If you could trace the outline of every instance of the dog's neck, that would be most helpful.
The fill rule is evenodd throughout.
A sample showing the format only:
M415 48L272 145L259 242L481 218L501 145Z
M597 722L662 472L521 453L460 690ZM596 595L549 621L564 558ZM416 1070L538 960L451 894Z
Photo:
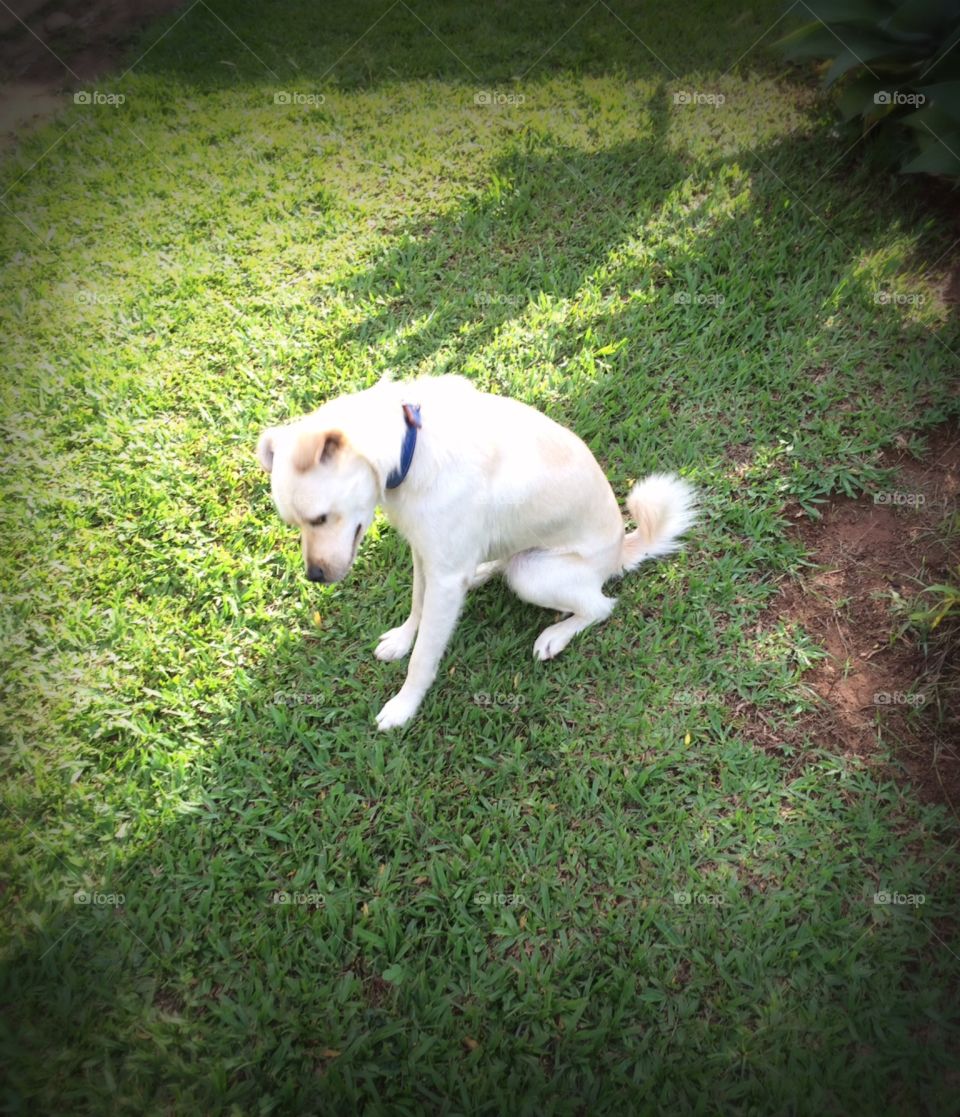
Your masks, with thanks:
M408 441L410 428L404 408L412 402L405 397L408 386L401 382L384 381L369 389L337 400L339 414L334 421L342 426L348 439L360 455L369 462L377 476L381 497L402 491L410 482L404 471L402 484L388 488L388 482L400 473L404 445ZM422 457L422 448L417 448L414 458Z

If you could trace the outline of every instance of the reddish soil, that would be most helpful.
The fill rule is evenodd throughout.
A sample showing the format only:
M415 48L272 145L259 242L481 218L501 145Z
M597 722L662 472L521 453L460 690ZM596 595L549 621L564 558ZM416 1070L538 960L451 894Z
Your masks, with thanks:
M920 591L927 585L955 581L960 557L960 539L944 530L944 521L960 509L960 430L950 423L932 433L925 461L918 461L903 450L886 455L883 465L896 468L898 479L889 492L855 499L837 498L825 507L822 520L803 519L796 528L815 566L803 576L785 583L764 619L764 628L784 622L801 625L827 653L804 677L820 701L816 710L787 732L761 717L758 711L746 711L747 731L762 748L798 747L805 738L822 749L871 761L882 744L889 745L922 800L946 804L956 816L960 810L960 711L949 704L960 696L960 623L946 621L925 650L915 634L903 634L905 614L894 607L898 597L915 610L931 603Z
M120 72L129 41L143 25L162 14L185 5L185 0L54 0L7 0L0 10L0 80L4 89L0 105L0 144L10 146L24 129L62 109L70 91Z

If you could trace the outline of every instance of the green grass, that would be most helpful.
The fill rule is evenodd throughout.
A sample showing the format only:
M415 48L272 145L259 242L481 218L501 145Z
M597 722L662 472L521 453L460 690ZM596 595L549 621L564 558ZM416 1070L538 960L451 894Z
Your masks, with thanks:
M568 4L206 3L152 26L130 53L133 71L96 88L126 95L123 105L74 105L22 143L5 170L3 645L6 1107L12 1113L777 1113L948 1113L956 1095L955 827L946 814L852 757L758 750L736 710L745 700L786 731L810 703L801 676L820 652L790 619L757 628L779 580L803 562L783 509L881 485L880 450L953 414L958 328L940 297L944 228L916 194L841 153L812 90L756 43L781 12L770 2L735 16L725 4ZM296 537L277 518L252 451L259 431L389 370L405 375L453 371L542 408L586 438L621 496L646 471L678 468L703 490L705 515L684 553L625 578L615 614L548 666L532 661L532 640L550 618L492 583L472 595L434 686L410 729L384 737L372 721L404 670L372 658L378 634L403 619L411 577L405 545L378 520L346 582L321 590L304 580ZM873 904L878 890L925 896L923 906ZM674 104L674 92L724 93L724 104ZM277 91L324 97L323 104L275 104ZM476 104L478 91L513 95L514 103Z

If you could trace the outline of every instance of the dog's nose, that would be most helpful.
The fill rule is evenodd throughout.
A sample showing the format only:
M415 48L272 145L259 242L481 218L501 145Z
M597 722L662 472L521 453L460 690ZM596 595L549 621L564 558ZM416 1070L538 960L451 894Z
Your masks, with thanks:
M327 581L324 569L319 565L311 563L307 567L306 575L309 580L313 582L325 582Z

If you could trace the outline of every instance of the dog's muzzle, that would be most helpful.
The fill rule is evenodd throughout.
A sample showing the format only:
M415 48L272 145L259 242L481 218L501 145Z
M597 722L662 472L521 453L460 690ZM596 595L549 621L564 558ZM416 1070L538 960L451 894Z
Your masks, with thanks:
M323 567L317 564L308 564L306 572L306 576L310 581L315 582L325 583L329 580Z

